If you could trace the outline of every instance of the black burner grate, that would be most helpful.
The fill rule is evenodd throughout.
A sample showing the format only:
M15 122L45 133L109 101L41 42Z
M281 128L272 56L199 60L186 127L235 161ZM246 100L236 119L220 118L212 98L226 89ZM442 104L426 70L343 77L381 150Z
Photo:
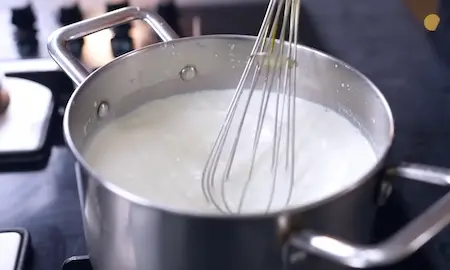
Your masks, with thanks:
M88 256L73 256L75 257L71 257L64 262L63 265L62 270L92 270L92 267Z

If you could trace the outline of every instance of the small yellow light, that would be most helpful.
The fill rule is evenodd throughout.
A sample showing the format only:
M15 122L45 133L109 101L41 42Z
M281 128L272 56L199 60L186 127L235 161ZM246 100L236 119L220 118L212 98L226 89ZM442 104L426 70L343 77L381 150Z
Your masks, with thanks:
M429 31L435 31L437 28L439 24L440 20L439 16L435 14L430 14L426 16L424 20L424 24L425 28Z

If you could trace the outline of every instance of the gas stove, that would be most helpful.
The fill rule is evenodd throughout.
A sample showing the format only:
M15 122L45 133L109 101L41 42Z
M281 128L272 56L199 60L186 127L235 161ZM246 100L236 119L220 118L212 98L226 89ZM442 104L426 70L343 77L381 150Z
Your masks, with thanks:
M332 1L322 0L305 0L301 20L301 39L304 44L333 54L359 69L375 82L386 96L393 109L397 124L397 139L393 149L392 162L407 160L450 167L449 126L445 124L450 116L449 104L450 100L448 83L444 81L424 34L408 16L400 2L390 1L357 3L351 0ZM46 152L47 160L41 171L10 174L4 173L0 174L2 204L0 204L0 228L24 227L31 233L33 261L28 269L37 270L61 269L61 263L66 258L62 270L92 270L88 256L69 256L88 254L84 242L80 210L73 167L73 159L64 146L61 130L61 116L68 98L73 91L74 85L70 80L45 53L45 36L43 40L38 39L41 55L34 58L22 58L0 46L0 69L4 69L10 76L19 77L39 82L51 89L54 96L55 106L49 130L49 144ZM230 33L255 35L265 8L265 4L249 4L240 6L221 6L187 7L178 11L180 28L184 35L199 34L221 34ZM399 181L394 184L394 192L379 212L373 241L384 239L418 214L447 190L409 182ZM394 270L447 270L450 263L450 237L448 231L444 231L415 255L400 264L386 268ZM94 44L105 43L110 47L112 35L99 34L96 38L85 40L84 48ZM39 33L50 31L37 28ZM84 59L98 64L103 62Z

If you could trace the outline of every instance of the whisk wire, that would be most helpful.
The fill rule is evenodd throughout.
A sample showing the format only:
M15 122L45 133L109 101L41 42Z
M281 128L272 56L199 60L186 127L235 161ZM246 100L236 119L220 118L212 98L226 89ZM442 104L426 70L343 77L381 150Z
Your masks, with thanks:
M275 115L274 124L271 167L272 175L269 198L265 208L266 212L270 211L275 194L280 156L281 141L284 135L286 142L285 171L289 171L290 183L285 205L289 204L294 184L295 128L295 111L296 68L297 58L296 48L298 40L297 28L300 4L300 0L271 0L269 4L258 35L246 65L237 86L219 133L208 157L202 176L202 189L206 200L214 205L219 211L233 213L233 208L227 197L225 184L229 181L245 122L252 99L262 73L264 80L262 84L262 97L259 106L257 121L253 136L253 142L251 150L251 158L244 184L236 206L236 213L242 212L245 200L252 180L257 157L258 148L272 92L276 91ZM215 186L216 176L224 150L231 128L234 119L238 110L239 102L242 98L244 90L247 94L247 99L243 102L242 117L238 120L234 138L224 164L223 173L219 177L220 185L219 202L215 195ZM252 79L247 89L246 84L249 77ZM286 31L289 23L289 33L286 41ZM280 37L277 42L276 35L280 29ZM279 22L282 15L281 30ZM276 80L276 87L272 86ZM287 51L284 57L285 47ZM249 76L252 70L253 74Z
M288 205L292 197L293 189L295 185L295 153L296 145L295 147L296 121L296 103L294 98L290 98L292 111L290 119L291 121L290 127L291 129L289 133L291 137L289 141L291 145L288 150L290 154L290 183L289 188L288 195L286 199L286 205ZM293 35L293 43L289 43L293 46L292 52L293 56L292 56L294 63L297 63L297 55L296 44L298 44L298 30L300 10L300 0L293 0L296 5L292 5L292 10L291 12L295 14L291 18L292 22L291 24ZM297 73L297 69L291 69L292 84L290 96L295 97L296 95L297 84L296 83Z
M230 121L234 116L237 107L237 103L241 97L245 80L255 60L251 56L245 67L242 75L230 104L223 124L220 129L219 134L214 144L206 162L205 168L202 174L202 190L208 203L213 203L216 208L222 211L222 207L214 200L212 192L214 187L214 176L217 169L218 161L222 153L224 142L224 137L226 137L229 131ZM270 0L267 10L262 23L262 26L269 25L275 6L276 0ZM259 47L263 40L264 34L266 30L265 27L261 27L254 45L252 49L252 52L256 51Z
M253 169L255 164L256 156L264 121L266 114L273 83L275 76L271 75L271 71L274 67L269 62L265 71L265 76L266 80L264 81L262 93L263 98L261 100L257 123L256 130L253 140L252 156L249 170L248 175L243 188L240 199L238 207L238 213L242 210L243 205L253 174ZM279 23L274 23L270 29L270 48L268 48L269 53L263 53L264 49L264 43L260 50L259 55L262 56L262 59L257 66L258 70L262 66L266 64L267 58L271 59L273 54L274 54L276 42L276 36L278 28L278 24ZM277 10L275 16L274 21L278 22L279 18L280 18L283 4L283 2L279 1ZM277 63L280 57L280 50L277 51L279 52L275 54L275 63ZM249 89L254 89L254 81ZM266 209L270 208L270 200ZM286 16L286 12L284 12L284 16ZM282 31L282 35L284 35L283 30Z

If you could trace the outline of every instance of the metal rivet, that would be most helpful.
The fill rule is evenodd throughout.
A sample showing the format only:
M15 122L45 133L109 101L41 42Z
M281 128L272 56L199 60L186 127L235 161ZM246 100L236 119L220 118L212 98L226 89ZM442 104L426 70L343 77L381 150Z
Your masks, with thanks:
M305 252L301 251L297 251L291 255L290 260L289 260L291 264L295 264L299 263L303 261L307 258L307 254Z
M384 205L391 194L393 189L391 183L386 181L383 181L380 186L380 189L379 194L377 200L377 204L380 206Z
M181 70L179 74L180 74L180 78L184 81L192 80L197 75L197 71L195 67L190 65L186 66Z
M97 116L100 118L106 117L109 112L109 104L105 101L101 101L97 108Z

